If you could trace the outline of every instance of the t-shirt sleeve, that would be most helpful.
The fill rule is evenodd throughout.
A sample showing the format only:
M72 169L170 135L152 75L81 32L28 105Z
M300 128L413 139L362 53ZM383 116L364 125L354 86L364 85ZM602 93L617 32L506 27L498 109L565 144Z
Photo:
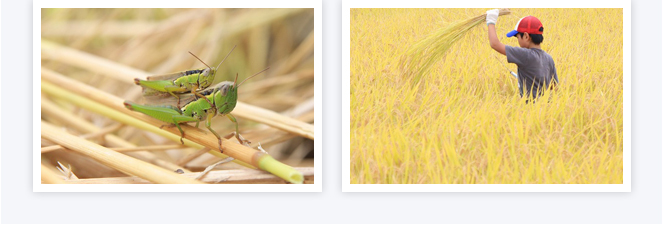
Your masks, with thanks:
M514 47L507 45L505 45L505 49L507 58L507 62L512 63L514 63L520 66L526 64L528 59L529 59L527 49L523 48Z

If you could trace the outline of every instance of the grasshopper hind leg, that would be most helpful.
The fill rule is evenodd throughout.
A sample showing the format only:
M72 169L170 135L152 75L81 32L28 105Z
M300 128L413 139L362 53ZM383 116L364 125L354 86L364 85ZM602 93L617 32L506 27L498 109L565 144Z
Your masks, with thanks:
M211 118L212 120L213 116L208 116L205 124L208 130L209 130L217 137L219 146L219 150L222 154L223 153L222 140L222 139L218 134L218 133L214 131L211 127Z
M178 122L176 125L179 130L181 134L180 141L182 145L184 145L183 140L183 138L185 135L184 131L182 130Z
M238 133L234 131L229 134L228 134L223 138L229 139L233 137L235 137L240 143L241 144L246 146L252 148L250 145L251 143L250 141L242 137L241 134Z
M245 145L247 145L251 143L250 141L245 139L240 135L238 125L237 119L231 114L229 113L225 115L235 124L236 130L236 131L232 133L240 143L240 144Z
M184 87L178 86L167 86L163 89L165 89L167 93L168 93L177 99L177 108L181 108L181 99L178 93L180 93L184 91L186 91L187 90L182 88Z
M180 126L180 122L184 122L185 121L180 121L176 119L172 119L174 120L174 124L166 124L161 126L160 128L163 128L165 126L169 127L173 127L173 126L177 127L180 132L181 136L180 137L180 141L182 145L184 145L183 138L185 135L185 133Z

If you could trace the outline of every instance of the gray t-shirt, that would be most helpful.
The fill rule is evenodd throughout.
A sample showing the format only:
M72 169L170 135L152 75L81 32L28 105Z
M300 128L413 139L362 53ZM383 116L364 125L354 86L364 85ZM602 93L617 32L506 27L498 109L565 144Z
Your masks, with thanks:
M517 64L518 68L518 80L520 88L520 95L530 96L531 89L533 98L543 95L545 90L547 90L552 80L556 83L559 83L554 62L551 56L541 49L535 48L524 48L514 47L506 45L506 54L508 62ZM522 93L524 89L526 93Z

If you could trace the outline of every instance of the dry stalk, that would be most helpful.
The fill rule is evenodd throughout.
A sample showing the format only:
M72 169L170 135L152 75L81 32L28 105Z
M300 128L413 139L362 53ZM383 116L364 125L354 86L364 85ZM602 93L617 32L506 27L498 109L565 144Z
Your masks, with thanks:
M46 153L58 150L64 150L65 148L60 145L49 145L51 146L42 147L41 150L41 154Z
M244 184L265 183L283 183L283 180L271 174L262 171L256 170L240 169L242 170L233 170L209 171L206 175L202 177L200 181L208 183L240 183ZM147 180L136 177L119 177L115 178L96 178L86 179L68 180L63 182L70 184L142 184L149 183ZM305 178L305 183L309 183L313 181L314 171L314 167L295 167L296 170L302 173ZM186 173L179 175L181 176L193 179L201 174L203 172L197 172L195 173Z
M228 22L228 26L221 38L229 37L246 31L265 24L293 15L301 11L306 10L305 8L291 8L287 9L283 8L285 9L271 10L266 13L260 10L255 10L241 15Z
M242 86L242 89L238 91L243 94L249 94L257 92L259 90L266 89L272 87L300 81L303 79L313 79L314 75L314 70L312 69L299 70L299 71L279 76L270 77L252 82L251 85L246 87Z
M297 120L287 117L275 112L251 105L246 104L241 102L237 102L237 105L234 111L238 116L242 114L242 117L247 119L265 124L281 130L314 140L314 130L313 125Z
M138 124L145 129L150 129L157 134L165 130L170 134L162 133L165 137L178 141L180 132L176 127L164 127L164 129L158 129L163 123L163 122L143 114L131 111L125 108L123 104L123 100L117 97L63 76L42 67L42 78L54 84L42 81L42 91L61 97L66 96L77 99L71 103L78 104L82 107L88 107L88 110L94 110L104 106L110 108L114 112L105 115L121 122L130 124L135 127ZM278 162L270 156L226 139L223 140L224 153L238 160L269 171L293 183L301 183L303 177L299 174L295 173L287 166ZM182 128L186 134L186 139L210 148L211 149L218 149L219 145L216 138L213 134L205 132L187 125L183 125ZM81 96L77 96L57 86L67 87ZM145 125L134 119L138 119L152 125L153 126ZM279 115L270 111L262 113L271 113ZM85 95L87 98L80 97ZM97 112L104 113L102 110ZM97 107L90 107L94 105ZM273 169L278 171L271 171Z
M286 62L282 66L278 67L272 74L283 74L291 72L295 67L301 63L305 57L313 54L314 44L314 33L312 30L307 37L294 51L289 57L284 60Z
M191 9L180 13L160 22L155 27L134 37L129 41L123 45L123 48L116 51L118 55L122 51L131 52L132 54L125 55L121 58L121 62L137 62L143 60L145 56L151 55L155 55L155 49L159 49L159 45L163 43L163 39L172 38L172 34L180 32L182 27L187 26L194 21L198 19L211 17L212 11L208 9Z
M171 71L181 62L187 57L192 57L188 54L183 54L191 50L188 47L188 43L192 43L197 37L201 32L203 28L204 21L199 19L197 20L191 21L191 23L183 33L183 35L172 48L171 52L180 52L180 54L169 54L169 56L152 71L158 74L165 73Z
M406 79L412 79L411 84L414 86L427 74L433 64L437 62L455 42L459 40L470 30L485 21L486 14L484 14L462 21L458 21L437 30L422 40L411 46L404 54L397 58L400 71ZM509 9L500 9L499 16L510 14Z
M42 37L67 37L86 38L92 36L117 37L133 37L148 32L159 23L158 22L136 21L129 22L115 21L108 21L101 24L97 21L56 21L52 22L48 21L42 21ZM98 30L94 28L98 26Z
M199 175L194 178L197 180L199 180L206 175L213 169L217 166L221 164L229 162L233 160L235 160L231 157L224 159L207 167L206 169L198 174Z
M123 124L118 123L107 127L95 132L90 133L83 135L80 136L83 138L88 139L92 139L99 138L104 139L104 137L108 134L112 133L118 130L123 127Z
M119 64L91 54L57 44L46 40L42 40L41 47L42 59L48 59L64 63L91 71L98 72L122 82L129 84L134 85L133 80L135 78L145 79L149 74L143 71Z
M78 179L78 178L73 172L71 168L71 165L65 166L60 162L58 160L57 164L58 163L57 169L63 174L65 180L71 180Z
M189 162L194 159L204 154L211 150L208 148L203 148L195 152L189 154L184 157L183 157L176 162L177 165L184 166Z
M90 157L106 165L128 174L138 176L154 183L164 183L173 184L180 183L184 184L187 183L192 184L199 183L198 181L180 176L173 172L165 169L125 155L116 152L99 145L73 135L66 133L49 123L42 121L41 126L42 137L57 143L67 148Z
M94 72L98 72L116 79L133 84L133 78L145 79L148 74L142 71L125 66L73 49L62 46L42 40L42 58L46 55L45 50L49 54L59 54L53 59L65 63L82 67ZM313 125L280 115L278 113L259 107L246 104L238 101L233 114L238 117L266 124L288 132L300 135L310 139L314 139L313 131L314 133ZM42 69L42 76L56 73L43 67ZM86 93L78 91L75 89L69 89L76 91L82 95L87 95ZM90 88L96 92L100 92L95 88ZM105 96L112 96L112 95L104 93ZM110 101L102 101L108 103Z
M175 149L181 149L185 147L186 146L178 145L157 145L155 146L142 146L138 147L118 148L109 148L112 150L119 152L123 152L142 151L161 151Z
M180 149L184 147L181 145L158 145L156 146L152 146L130 147L123 147L107 148L109 149L118 152L125 152L146 151L159 151L175 149ZM60 145L54 145L50 146L44 147L41 148L41 152L42 154L48 152L59 150L65 150L66 148Z
M42 113L47 114L58 120L63 122L76 129L88 133L94 133L102 130L89 122L79 118L73 114L58 107L46 98L42 98L41 101ZM127 154L131 156L147 162L151 162L157 165L173 171L181 168L181 167L170 162L163 160L148 152L132 152ZM136 146L113 134L108 134L104 137L109 146L114 146L128 148L135 148ZM44 153L44 149L42 149L42 153Z
M41 165L41 179L42 183L49 184L61 184L65 183L65 182L58 173L57 173L48 167L42 164Z

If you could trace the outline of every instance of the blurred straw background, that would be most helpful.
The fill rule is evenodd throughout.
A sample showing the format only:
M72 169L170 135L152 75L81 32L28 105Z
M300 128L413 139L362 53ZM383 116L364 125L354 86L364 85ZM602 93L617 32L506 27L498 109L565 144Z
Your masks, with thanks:
M313 99L314 95L313 82L313 9L42 9L42 85L41 108L42 122L41 163L43 183L225 183L287 183L282 179L254 169L246 163L223 163L199 181L193 179L208 166L222 160L224 156L217 154L206 154L211 150L195 144L182 145L176 141L123 124L113 117L82 108L47 91L59 87L74 92L86 85L92 87L91 96L98 96L98 92L141 103L141 88L133 84L133 78L204 68L203 64L186 52L191 51L210 66L216 66L234 45L238 46L218 70L214 83L233 79L239 74L238 82L270 66L268 71L244 83L239 89L239 103L233 114L238 118L241 135L251 141L252 148L257 149L259 145L277 160L293 167L304 175L304 183L313 183ZM212 120L212 126L221 136L234 131L233 123L224 117L218 116ZM51 79L67 78L81 83L81 87L74 85L51 84ZM66 146L56 140L71 135ZM100 154L108 150L113 153Z

